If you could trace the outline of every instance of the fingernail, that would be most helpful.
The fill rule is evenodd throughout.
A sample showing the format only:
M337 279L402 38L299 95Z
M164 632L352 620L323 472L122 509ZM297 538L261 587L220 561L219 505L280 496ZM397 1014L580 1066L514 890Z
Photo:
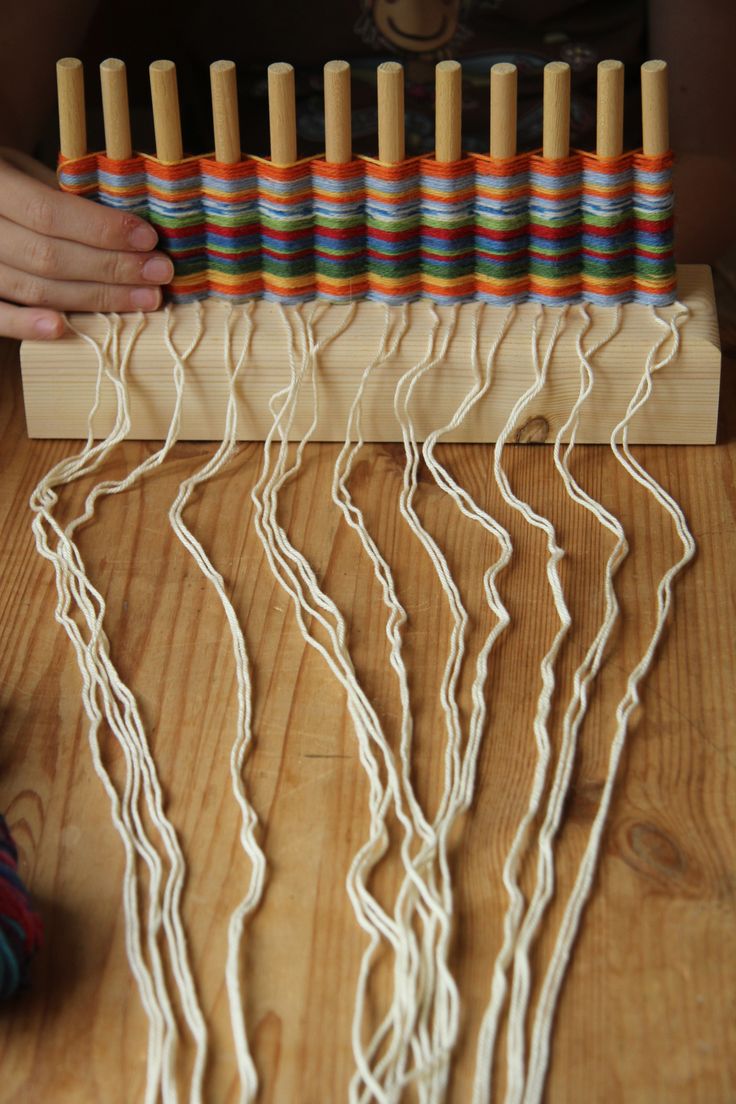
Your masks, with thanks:
M153 283L167 283L173 278L173 264L169 259L159 256L155 256L146 261L142 268L142 274L143 278Z
M156 289L140 288L136 288L130 292L130 302L136 308L144 310L154 309L158 306L159 300L159 293Z
M139 223L130 232L128 240L133 249L138 250L148 250L152 248L157 244L158 236L152 226L144 223Z
M59 320L50 316L45 316L38 319L34 322L34 331L40 338L48 338L57 336L61 331Z

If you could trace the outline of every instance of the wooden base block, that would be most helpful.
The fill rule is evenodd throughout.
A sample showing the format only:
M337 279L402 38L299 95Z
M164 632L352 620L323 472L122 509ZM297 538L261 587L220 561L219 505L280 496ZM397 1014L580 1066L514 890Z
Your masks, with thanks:
M716 435L720 373L720 353L712 277L707 265L679 267L679 295L691 312L681 329L680 354L656 376L653 396L632 424L630 439L643 444L714 443ZM21 356L27 425L30 438L85 438L97 371L97 355L88 342L72 333L54 342L23 342ZM607 442L638 384L648 353L662 331L648 307L626 304L621 331L593 358L596 386L585 407L577 439L580 443ZM387 311L382 304L362 301L345 332L325 348L318 361L320 416L315 440L343 441L347 416L363 369L377 353ZM254 306L254 330L249 354L238 381L240 439L263 440L272 423L268 400L289 381L289 333L284 310L262 300ZM215 440L222 437L227 396L223 343L228 306L210 299L204 303L204 335L187 363L181 434L183 440ZM449 440L492 443L502 428L516 399L533 382L532 326L538 305L522 304L498 350L491 389ZM164 341L164 313L149 314L133 348L128 371L132 438L157 440L165 437L173 405L172 359ZM472 324L478 305L460 306L457 327L444 360L426 373L413 392L411 411L419 439L448 421L473 382L470 355ZM426 355L433 307L421 300L409 306L409 326L394 357L374 371L365 393L363 423L366 441L401 440L392 404L397 380ZM580 365L574 342L583 324L581 309L572 307L551 358L547 385L526 413L516 440L552 441L579 393ZM185 349L195 330L195 305L174 307L173 340L178 350ZM505 309L485 306L481 312L479 352L484 359L504 318ZM97 436L107 433L114 421L115 395L111 382L105 378L94 428ZM608 333L614 316L610 308L591 307L586 346ZM108 328L104 317L91 314L71 315L74 325L100 342ZM315 326L318 339L336 329L348 307L329 304ZM306 386L292 434L298 440L310 422ZM243 308L236 306L232 348L236 357L246 329ZM540 344L543 353L553 328L557 309L545 309ZM122 346L126 342L136 316L123 315ZM437 308L443 322L453 308ZM676 308L664 308L659 314L668 319Z

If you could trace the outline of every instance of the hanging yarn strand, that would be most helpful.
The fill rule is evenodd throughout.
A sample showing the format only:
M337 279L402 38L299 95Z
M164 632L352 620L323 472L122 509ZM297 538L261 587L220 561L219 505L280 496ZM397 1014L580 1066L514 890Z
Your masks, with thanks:
M230 767L233 792L241 813L241 844L251 864L251 876L247 893L232 914L229 925L226 979L232 1029L241 1084L240 1104L248 1104L255 1099L258 1089L258 1080L247 1040L241 982L241 946L245 919L259 904L264 890L266 859L255 835L256 815L246 796L242 775L244 760L252 739L252 687L249 662L244 636L231 600L227 595L224 581L200 543L183 520L183 514L193 495L205 482L214 478L230 461L236 448L237 434L237 382L250 348L253 329L253 304L245 308L245 333L237 363L232 364L232 334L234 317L232 309L226 315L224 341L225 361L228 383L228 402L222 442L211 458L198 470L182 482L169 512L172 529L215 590L224 610L232 638L238 693L236 736L230 755Z
M402 730L400 754L403 784L409 805L423 843L415 861L418 868L423 868L427 863L427 856L435 851L436 837L416 799L410 775L412 721L406 672L401 653L401 629L406 620L406 614L397 597L391 570L367 530L363 516L350 497L347 482L357 453L361 446L360 415L364 389L371 371L385 358L382 351L378 358L369 364L364 372L349 415L345 444L337 462L333 482L333 495L340 506L348 523L355 529L374 566L374 572L382 587L385 602L391 612L386 628L391 645L391 661L397 673L402 705ZM403 891L411 888L411 880L405 879L397 906L397 913L404 913L407 908L418 905L422 923L426 926L430 917L412 893L408 895ZM385 1020L375 1032L369 1053L376 1053L389 1028L389 1023ZM381 1077L398 1055L397 1050L388 1049L375 1070ZM425 1100L427 1086L419 1080L418 1088L420 1099ZM355 445L350 444L354 425L357 430L358 439ZM397 339L393 340L390 356L402 336L401 330ZM428 949L434 944L428 935L425 942ZM403 330L406 325L406 317L404 313ZM424 968L432 968L429 961Z
M345 441L334 468L332 493L347 522L356 532L373 565L375 576L381 587L384 601L390 612L386 625L386 633L391 646L391 664L397 674L402 713L400 747L401 779L408 806L418 832L425 840L430 829L416 797L411 778L411 746L413 727L407 673L402 654L402 631L407 615L397 596L391 569L368 531L362 512L355 504L348 489L348 481L358 454L363 444L361 418L363 395L371 373L395 354L408 325L407 310L404 305L401 312L401 319L392 338L388 338L390 315L386 307L386 326L377 357L370 361L364 370L349 413ZM395 1025L396 1014L393 1006L375 1033L366 1054L367 1062L371 1061ZM395 1033L375 1070L375 1076L381 1078L398 1053L400 1041ZM359 1091L361 1101L370 1099L372 1090L369 1083L360 1090L360 1071L351 1086L352 1095ZM362 1010L365 1000L365 991L361 988L355 1004ZM396 918L402 913L397 901ZM355 431L356 439L354 445L351 440Z
M562 587L558 567L565 551L558 545L553 524L515 494L502 464L503 451L522 413L545 386L551 357L568 312L567 306L557 312L548 347L541 361L539 355L539 332L545 309L541 304L534 319L532 334L532 357L535 374L534 382L517 400L497 441L494 452L494 475L503 499L530 524L546 533L548 554L546 573L560 625L540 665L542 685L533 722L537 756L527 808L518 826L503 868L503 882L509 901L503 924L503 940L494 965L490 1000L484 1014L478 1040L472 1104L483 1104L491 1099L491 1072L500 1017L507 991L507 973L523 911L524 902L519 883L519 871L529 828L537 814L546 780L551 751L547 724L555 683L555 662L563 641L569 632L571 618Z
M620 308L615 310L612 326L608 333L585 352L581 343L590 326L590 317L585 306L580 306L583 324L576 338L581 369L580 388L577 399L556 437L554 447L555 464L570 498L593 515L616 539L604 569L603 585L605 600L604 617L595 636L573 676L573 689L563 718L562 739L544 818L537 837L538 860L535 886L516 940L509 1017L510 1028L508 1042L510 1074L508 1083L516 1089L507 1091L507 1101L518 1104L524 1076L524 1029L531 982L529 951L554 888L554 862L552 846L558 830L569 786L576 750L578 733L587 709L588 691L601 666L606 648L618 616L619 607L613 586L614 576L629 551L621 523L596 500L586 493L573 477L569 465L582 410L591 395L594 381L589 359L615 337L620 328ZM569 442L562 454L562 441L569 433Z
M611 447L617 460L630 476L646 489L671 517L683 550L681 557L666 570L657 587L657 609L655 625L645 651L629 675L625 693L616 710L616 728L611 746L607 773L599 805L573 887L567 903L550 962L542 986L534 1018L524 1104L540 1104L549 1060L551 1030L557 1001L582 914L591 891L601 843L620 762L625 748L631 714L640 703L639 688L651 666L670 612L675 580L696 554L696 545L681 508L670 495L630 452L629 428L633 419L650 398L653 388L653 375L667 366L676 357L680 342L679 330L688 315L688 308L681 306L667 322L652 308L653 318L666 331L655 343L647 359L642 378L623 418L612 430ZM672 348L660 360L656 359L669 336Z
M368 873L384 854L388 843L385 821L390 796L381 781L377 763L370 749L370 713L359 693L356 699L354 678L351 665L347 666L344 645L331 623L321 613L318 605L307 600L304 587L309 572L275 520L276 496L281 486L299 470L303 449L298 448L291 469L286 468L287 444L301 385L314 349L314 339L304 322L301 363L296 351L294 330L286 316L282 315L290 340L291 380L288 387L272 397L273 423L264 443L262 473L252 492L257 530L273 573L292 600L299 627L306 641L319 652L348 694L348 706L358 737L361 761L368 773L370 785L370 836L354 859L348 874L347 888L358 921L369 936L369 945L364 954L358 982L359 991L365 985L374 953L382 936L396 949L399 941L394 923L368 892L366 882ZM360 1029L362 1003L358 1000L353 1030L353 1048L361 1075L370 1085L378 1100L385 1100L379 1085L372 1076L364 1053ZM328 633L335 656L314 636L304 620L305 614L321 625ZM281 438L275 464L271 465L271 446L277 433ZM298 314L293 321L302 321Z
M432 825L432 836L426 840L416 859L418 867L437 863L447 922L432 933L435 960L441 965L436 976L450 975L448 958L453 910L452 880L447 855L448 835L460 811L469 805L475 767L486 711L484 688L489 654L494 642L510 621L495 585L495 576L510 561L511 545L507 532L476 505L434 457L434 446L442 436L456 428L488 390L496 352L514 314L513 306L506 314L487 357L484 372L480 373L478 365L478 325L482 309L476 308L471 343L471 364L473 383L450 421L427 437L422 455L437 484L451 497L466 516L478 522L495 536L501 547L499 559L484 573L484 589L491 609L497 619L477 657L476 676L472 690L473 707L466 741L458 740L458 752L453 756L454 772L446 777L445 791ZM459 1025L459 1004L454 986L434 986L434 993L427 995L422 1007L423 1015L419 1028L424 1036L431 1039L431 1049L424 1059L425 1065L412 1072L411 1079L417 1079L420 1099L435 1103L444 1099L449 1076L449 1062L457 1037ZM445 678L450 686L455 672L457 653L451 647ZM422 543L428 542L441 565L444 559L422 526ZM407 426L411 445L410 419ZM435 358L429 368L441 362ZM409 894L409 904L415 902Z
M101 495L121 493L166 459L178 434L184 378L182 358L174 349L169 336L170 313L167 313L167 341L173 358L176 399L169 432L163 446L122 480L98 482L86 498L84 511L62 530L51 513L58 496L54 489L98 469L114 447L127 433L129 422L126 370L133 344L143 322L142 315L120 360L119 374L105 367L109 352L116 361L119 319L114 319L102 348L98 346L99 370L87 444L80 454L58 464L41 482L30 498L38 551L53 563L57 577L57 619L64 625L74 645L84 682L83 695L90 722L90 741L95 765L113 806L113 816L126 849L125 899L129 957L150 1022L149 1061L146 1100L155 1101L159 1085L165 1101L176 1101L175 1059L178 1035L157 943L157 933L162 923L166 933L171 965L188 1025L197 1045L190 1085L190 1102L200 1102L207 1046L206 1028L197 1001L179 909L185 868L177 837L163 810L163 797L135 699L118 675L110 659L102 625L106 606L102 597L89 582L73 534L93 517L97 500ZM96 693L102 694L106 718L126 757L127 773L122 805L100 759L98 732L102 718ZM137 886L134 852L138 852L148 866L150 877L147 945L153 971L154 999L151 978L143 960L137 915ZM111 434L98 446L93 445L92 419L99 403L100 383L105 373L114 385L118 401L118 411ZM138 809L141 784L149 816L162 838L170 865L160 901L159 896L163 873L160 857L145 833ZM91 636L86 644L70 611L72 600L85 618ZM201 311L199 325L183 359L190 355L202 332ZM46 526L56 535L57 547L54 551L48 542Z
M148 861L151 874L149 893L152 906L157 908L156 890L160 877L156 854L148 843L135 838L139 823L134 813L131 821L130 803L140 787L138 760L132 753L125 732L117 729L115 716L110 706L110 693L103 690L103 706L113 732L118 736L126 761L127 778L122 803L102 763L97 734L104 718L97 700L99 671L92 663L79 628L69 612L74 598L70 582L74 567L79 571L79 556L74 554L68 540L51 513L58 497L54 487L63 485L97 466L122 433L124 422L124 390L118 379L111 375L118 399L117 417L110 435L97 446L93 445L93 419L99 405L101 382L106 370L106 358L115 350L120 320L113 317L108 323L105 341L99 346L88 338L99 358L94 400L88 419L89 430L87 442L80 453L59 462L44 478L31 496L31 508L36 515L33 528L39 554L51 561L55 570L57 593L56 619L66 630L74 646L83 683L82 700L89 719L88 736L94 767L106 790L111 805L112 819L125 849L125 869L123 883L123 898L126 922L126 951L149 1023L146 1104L155 1104L161 1079L164 1014L152 977L143 955L137 897L136 850ZM104 608L101 596L87 612L87 621L94 627ZM57 549L50 546L46 525L57 538ZM91 588L83 586L76 599L83 602ZM126 359L123 355L119 371L124 379ZM150 918L153 932L157 929L155 912ZM152 955L158 954L154 943Z

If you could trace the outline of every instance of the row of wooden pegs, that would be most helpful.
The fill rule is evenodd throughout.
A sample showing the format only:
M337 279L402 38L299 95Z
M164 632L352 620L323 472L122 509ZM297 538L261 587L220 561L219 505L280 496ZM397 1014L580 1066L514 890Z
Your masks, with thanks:
M156 60L149 67L157 159L165 163L176 163L184 157L176 68L171 60ZM275 166L289 166L298 160L294 68L285 62L268 66L270 157ZM377 68L378 161L394 165L405 159L404 74L402 64L386 61ZM329 61L324 67L325 157L329 163L346 163L352 159L350 67L346 61ZM235 62L223 60L210 65L215 159L224 164L235 164L242 158ZM435 156L439 162L452 163L462 157L462 70L459 61L440 61L436 68ZM61 155L68 158L79 158L88 153L83 68L78 58L59 59L57 69ZM118 59L106 59L100 67L106 155L114 160L125 160L133 156L125 63ZM570 66L563 62L551 62L544 67L542 155L554 160L570 155ZM624 65L619 60L600 61L597 76L597 156L612 159L623 152ZM490 157L501 160L516 156L517 70L513 64L499 63L490 68ZM651 60L641 66L642 116L642 146L644 154L656 156L669 151L666 61Z

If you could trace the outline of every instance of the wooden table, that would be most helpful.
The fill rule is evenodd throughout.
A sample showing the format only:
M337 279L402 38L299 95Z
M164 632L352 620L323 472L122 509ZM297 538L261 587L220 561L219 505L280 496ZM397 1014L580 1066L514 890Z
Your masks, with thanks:
M736 551L736 406L732 372L726 363L721 444L715 447L639 448L636 453L684 506L698 543L698 558L677 584L675 613L644 691L618 782L596 884L560 1002L547 1099L558 1104L734 1101L736 904L734 665L734 555ZM29 442L25 437L16 345L0 345L0 519L4 539L0 583L0 802L19 843L22 870L39 903L46 926L46 944L34 967L32 988L0 1011L1 1102L139 1101L145 1076L145 1022L125 958L121 901L122 850L112 827L107 799L91 765L76 662L65 635L54 622L51 566L35 555L27 505L30 490L52 463L78 446L65 442ZM347 866L367 831L366 784L343 697L322 660L302 643L289 602L271 575L253 527L249 492L259 468L261 445L244 445L225 474L203 490L187 518L231 586L254 662L256 742L244 778L261 821L270 870L266 897L247 934L247 1018L268 1104L326 1104L344 1100L352 1065L349 1031L357 966L364 943L344 891ZM181 479L208 455L212 446L186 444L140 488L106 501L79 539L91 575L108 600L108 631L118 668L137 696L190 871L183 909L213 1047L206 1099L221 1104L237 1099L223 975L226 922L247 878L227 769L236 702L229 636L218 602L167 526L166 512ZM538 665L557 624L544 574L545 542L503 504L489 475L489 448L449 445L438 453L460 481L510 529L517 551L502 585L514 622L491 662L490 725L482 751L476 803L453 852L458 910L454 960L465 1007L450 1100L468 1102L476 1033L505 908L499 870L527 796L535 756L531 724L539 686ZM653 626L655 582L680 549L669 518L618 467L607 448L587 446L575 454L577 478L622 519L633 545L618 580L624 618L592 701L558 852L559 891L565 897L600 795L616 702ZM392 566L412 622L405 638L417 716L416 784L430 808L438 799L443 743L437 695L450 619L436 579L396 511L404 456L399 445L366 446L351 486ZM299 481L283 497L282 518L347 618L357 671L394 739L399 725L396 684L387 662L384 606L356 539L327 503L335 446L314 446ZM573 671L602 616L600 573L611 544L598 525L565 497L546 447L527 445L509 449L506 462L515 489L551 517L569 554L562 571L576 625L561 658L554 740ZM446 551L472 617L471 654L490 627L479 581L496 548L425 478L418 499L421 514ZM105 473L117 476L152 450L152 444L126 443ZM561 910L557 898L533 963L544 964ZM109 741L103 751L114 777L120 776L120 755ZM380 879L388 892L396 878L390 863Z

